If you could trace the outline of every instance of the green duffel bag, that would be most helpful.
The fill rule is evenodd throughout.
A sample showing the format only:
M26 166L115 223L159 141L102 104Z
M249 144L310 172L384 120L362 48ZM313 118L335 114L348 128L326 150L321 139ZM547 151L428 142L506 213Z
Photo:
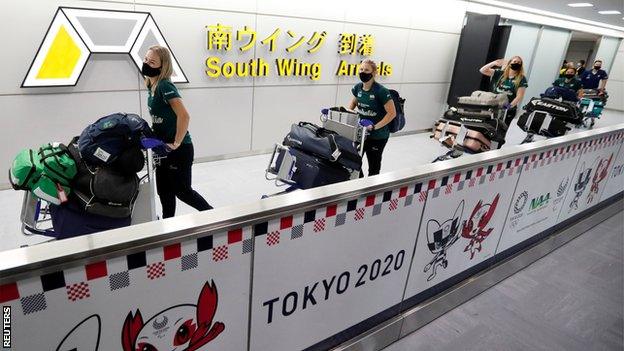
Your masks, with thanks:
M75 162L68 150L64 145L56 143L44 145L37 150L26 149L21 151L15 158L9 173L9 178L13 188L16 190L25 190L30 191L36 196L42 199L55 204L59 204L65 200L70 191L69 185L72 179L76 176L77 170Z

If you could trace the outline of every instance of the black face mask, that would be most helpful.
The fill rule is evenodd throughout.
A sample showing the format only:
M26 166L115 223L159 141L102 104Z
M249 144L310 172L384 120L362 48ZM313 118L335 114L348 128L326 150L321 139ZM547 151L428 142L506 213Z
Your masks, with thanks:
M150 77L154 77L158 76L161 72L161 68L154 68L150 66L146 63L144 62L141 69L141 73L145 76Z
M594 66L593 68L596 70L600 70L601 68L601 66Z
M372 73L360 72L359 75L360 80L365 83L371 80L373 76L373 74Z
M518 71L522 66L522 64L518 63L512 63L511 65L510 63L510 68L515 71Z
M574 78L575 76L575 74L565 74L565 77L568 79Z

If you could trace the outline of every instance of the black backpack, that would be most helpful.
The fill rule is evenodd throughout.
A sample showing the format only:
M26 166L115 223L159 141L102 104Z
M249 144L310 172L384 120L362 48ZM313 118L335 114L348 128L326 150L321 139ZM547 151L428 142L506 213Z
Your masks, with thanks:
M78 148L83 159L87 164L96 166L110 164L114 162L124 150L138 146L140 147L140 139L143 137L152 137L153 134L147 121L135 114L116 113L101 118L83 130L78 140Z
M400 96L396 90L390 89L389 91L392 99L394 103L396 112L396 116L388 125L389 130L391 133L395 133L403 129L406 122L404 112L404 107L405 99Z

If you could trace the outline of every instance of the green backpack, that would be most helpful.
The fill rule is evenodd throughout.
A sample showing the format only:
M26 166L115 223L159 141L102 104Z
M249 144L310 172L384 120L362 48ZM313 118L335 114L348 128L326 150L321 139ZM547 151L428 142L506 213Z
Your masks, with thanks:
M27 149L20 151L14 160L11 168L9 171L9 178L12 185L15 190L24 190L31 191L36 197L57 205L64 201L70 190L69 184L77 174L77 170L75 162L65 145L54 143L44 145L37 150Z

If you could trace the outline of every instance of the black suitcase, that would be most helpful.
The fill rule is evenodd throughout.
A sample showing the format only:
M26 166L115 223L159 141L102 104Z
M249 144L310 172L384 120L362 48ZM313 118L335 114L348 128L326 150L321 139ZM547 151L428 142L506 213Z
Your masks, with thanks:
M521 115L518 120L517 124L524 132L550 137L555 137L565 135L569 129L566 122L557 118L554 118L545 112L537 111L532 112L526 112Z
M536 98L534 97L522 108L528 112L539 111L548 113L554 118L561 120L574 125L581 125L583 121L583 116L581 112L574 103L564 101L560 101L548 98Z
M349 180L351 175L351 172L339 164L325 160L319 157L313 156L295 148L284 148L279 150L276 160L276 168L280 169L282 163L287 152L294 157L295 161L294 167L289 175L290 179L285 179L293 183L300 189L308 189Z
M361 170L362 160L357 149L352 141L338 134L308 122L300 122L291 126L291 130L286 136L283 142L283 145L301 150L307 153L329 161L336 162L347 168L354 170Z

